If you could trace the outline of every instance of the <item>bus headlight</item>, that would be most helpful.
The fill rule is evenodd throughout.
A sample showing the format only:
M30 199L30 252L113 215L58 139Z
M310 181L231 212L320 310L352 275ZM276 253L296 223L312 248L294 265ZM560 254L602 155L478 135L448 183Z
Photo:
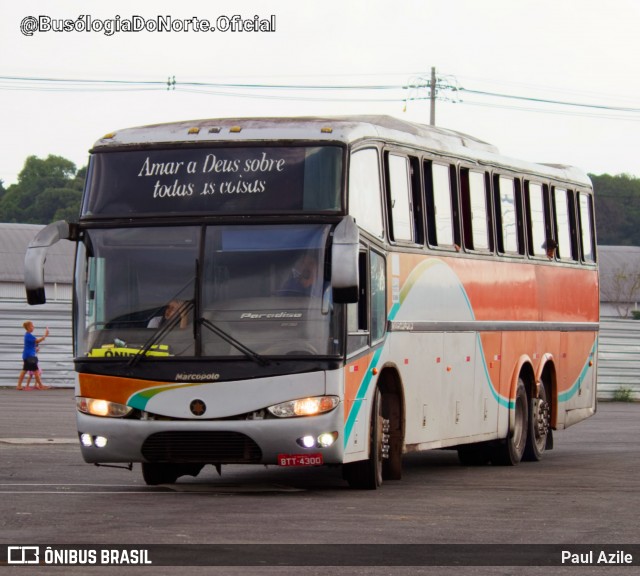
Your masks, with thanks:
M339 404L339 398L336 396L319 396L293 400L268 407L268 411L276 417L283 418L305 416L311 416L316 415L333 410Z
M94 399L90 398L78 397L76 401L77 410L83 413L97 416L119 418L123 417L130 413L133 409L128 406L100 399Z

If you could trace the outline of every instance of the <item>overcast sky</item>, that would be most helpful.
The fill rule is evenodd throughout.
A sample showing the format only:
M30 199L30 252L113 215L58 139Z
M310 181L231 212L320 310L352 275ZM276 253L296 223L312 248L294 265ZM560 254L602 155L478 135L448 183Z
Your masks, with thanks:
M436 109L436 123L489 141L507 155L533 161L573 164L591 173L630 174L640 177L638 134L640 123L640 0L625 0L231 0L158 0L152 2L64 0L3 1L0 10L0 125L3 129L0 162L0 179L7 185L15 182L27 156L59 155L85 166L90 146L105 133L129 126L189 119L269 115L387 114L414 121L429 123L427 89L270 89L264 85L311 86L384 86L423 85L435 66L441 87ZM132 20L155 23L159 17L172 19L173 32L104 32L116 22L123 28ZM232 28L235 14L247 20L275 23L275 31L195 31L207 25ZM33 31L34 23L58 29L65 21L79 31ZM117 81L108 83L73 84L59 80ZM546 103L542 100L582 104L578 106ZM166 80L175 77L175 86L167 91ZM477 92L504 94L512 98L489 96ZM31 28L32 36L23 35L21 28ZM242 85L229 88L215 86L223 83Z

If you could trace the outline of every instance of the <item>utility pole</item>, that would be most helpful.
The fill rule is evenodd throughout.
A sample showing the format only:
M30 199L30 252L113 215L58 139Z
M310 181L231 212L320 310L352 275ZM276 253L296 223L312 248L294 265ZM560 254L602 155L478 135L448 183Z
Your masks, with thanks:
M435 127L435 113L436 91L436 76L435 67L431 67L430 93L430 125Z

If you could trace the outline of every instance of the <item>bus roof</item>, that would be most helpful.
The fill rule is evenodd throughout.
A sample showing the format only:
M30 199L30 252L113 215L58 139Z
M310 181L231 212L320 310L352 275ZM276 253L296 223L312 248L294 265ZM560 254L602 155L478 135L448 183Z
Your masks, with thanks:
M534 174L591 187L591 182L583 171L575 167L559 164L533 163L501 156L496 147L477 138L455 131L408 121L389 116L357 115L353 116L308 117L260 117L205 119L158 124L124 129L106 135L96 142L91 152L98 152L121 147L142 147L166 144L179 145L199 145L242 142L250 143L310 141L322 141L352 144L365 140L384 141L427 150L434 153L462 158L474 162Z

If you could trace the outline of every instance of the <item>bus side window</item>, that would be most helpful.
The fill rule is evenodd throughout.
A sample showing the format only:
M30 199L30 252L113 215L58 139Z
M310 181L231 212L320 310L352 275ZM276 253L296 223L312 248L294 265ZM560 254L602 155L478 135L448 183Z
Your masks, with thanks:
M500 253L513 255L524 254L524 248L522 236L521 210L519 200L519 181L511 177L500 175L494 176L494 190L496 209L496 219L498 246L498 250Z
M358 258L358 269L360 282L358 302L347 305L347 354L352 354L367 347L369 340L369 320L368 316L369 288L367 258L367 253L361 249Z
M347 329L348 333L347 346L348 355L361 351L370 344L374 344L382 339L386 332L386 265L384 257L380 254L374 251L367 252L363 250L359 253L358 263L360 282L358 303L347 304Z
M371 312L371 342L375 343L383 338L386 331L386 320L387 316L386 309L386 269L384 257L376 252L370 251L370 290Z
M547 239L552 237L547 235L547 226L546 222L549 217L545 217L545 208L544 187L539 183L525 181L526 208L526 218L528 235L528 246L530 255L538 257L543 257L547 255Z
M451 169L449 165L439 164L432 162L424 162L424 168L427 224L429 245L441 247L451 247L455 245L453 220L454 212L452 205L452 188Z
M492 251L489 232L490 232L488 202L486 191L486 182L484 173L462 168L460 174L461 210L464 247L468 250L479 251Z
M382 198L378 154L376 149L370 148L357 151L351 154L349 172L349 212L355 219L358 225L380 238L384 238L384 228L381 203Z
M580 235L582 255L583 262L592 263L596 261L593 229L594 225L593 214L592 198L587 194L580 192L578 196L580 223Z
M413 242L415 230L413 208L413 195L411 191L411 172L408 157L388 153L386 157L387 180L389 192L388 197L390 223L390 237L396 241Z
M563 260L575 260L573 248L573 243L571 239L571 228L570 209L571 203L569 200L571 193L565 189L553 187L553 195L555 215L556 236L556 240L558 244L557 253L559 258Z

